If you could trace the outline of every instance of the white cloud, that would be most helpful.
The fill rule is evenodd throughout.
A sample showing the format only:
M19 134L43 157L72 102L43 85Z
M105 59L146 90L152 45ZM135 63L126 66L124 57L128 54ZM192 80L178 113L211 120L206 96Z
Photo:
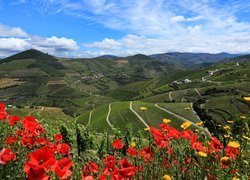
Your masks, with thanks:
M6 32L3 38L0 37L0 57L5 57L13 54L19 52L32 48L40 50L44 52L48 52L55 55L61 56L67 54L69 52L77 50L79 48L77 44L73 39L69 39L64 37L59 38L55 36L50 37L50 38L35 36L20 33L23 31L19 31L19 29L15 30L15 28L8 27L8 29L13 30L7 34ZM20 37L9 37L7 36L11 36L14 32L15 36L16 36L17 32L19 32ZM5 30L7 26L1 26L5 28ZM26 35L29 37L24 37L22 36Z
M106 50L113 49L118 49L122 44L120 42L116 41L113 39L105 38L104 40L100 42L96 42L89 44L85 44L86 47L96 48L103 49L108 49Z
M172 23L173 21L175 23L176 22L180 22L185 21L185 18L182 16L175 16L170 19Z
M154 38L149 38L140 36L132 35L131 34L126 36L125 37L115 41L114 45L109 49L105 48L105 43L106 42L102 41L98 43L99 50L99 54L102 55L107 54L111 54L119 56L125 56L140 53L146 54L148 55L157 53L174 52L172 51L185 52L203 52L218 53L226 51L232 53L245 53L250 52L250 45L249 47L250 40L250 36L244 33L233 34L235 36L228 37L227 35L214 37L210 40L201 34L197 36L191 37L200 31L200 27L196 26L192 28L190 30L192 35L188 36L184 36L176 37L174 41L170 39ZM91 47L90 43L87 47ZM97 42L92 45L94 46Z
M122 54L134 52L146 53L147 54L168 51L173 51L212 52L249 52L250 42L247 40L250 36L250 20L240 20L237 18L239 13L246 11L250 8L249 0L236 0L223 3L217 0L210 1L206 0L170 0L166 1L162 0L128 0L124 1L108 0L62 0L58 1L52 0L42 0L46 7L46 12L51 12L50 8L61 9L56 13L61 13L89 21L95 23L101 24L109 28L124 31L131 35L115 40L111 37L107 37L99 42L90 43L84 46L95 49L90 50L96 52L96 48L103 53L120 53Z
M0 24L0 37L26 37L29 35L19 27L11 27L4 25Z
M77 50L78 48L77 43L72 39L68 39L64 37L60 38L58 38L54 36L53 36L49 38L36 38L32 39L34 46L36 46L38 48L53 49L53 51L59 51L57 52L64 51L70 51Z
M11 51L22 51L31 47L29 42L27 42L27 39L13 38L0 38L0 50Z

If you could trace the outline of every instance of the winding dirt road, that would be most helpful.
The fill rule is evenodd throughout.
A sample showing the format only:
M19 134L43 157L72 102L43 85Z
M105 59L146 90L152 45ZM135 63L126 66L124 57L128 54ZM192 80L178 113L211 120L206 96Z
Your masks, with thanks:
M131 104L134 102L130 101L130 109L138 118L148 129L149 127L149 126L139 114L133 109L133 105Z

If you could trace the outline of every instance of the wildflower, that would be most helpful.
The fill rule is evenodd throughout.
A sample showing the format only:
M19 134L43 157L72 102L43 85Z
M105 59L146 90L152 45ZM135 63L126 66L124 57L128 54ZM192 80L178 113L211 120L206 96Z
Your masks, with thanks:
M228 146L234 148L239 148L240 146L240 144L238 142L232 141L228 143Z
M191 144L191 148L195 150L199 150L199 151L203 150L203 146L201 142L199 141L193 141Z
M134 148L136 146L135 142L132 142L130 145L130 147Z
M200 122L197 122L196 125L201 126L204 124L201 120Z
M24 169L24 171L27 175L27 179L32 180L40 179L45 180L47 180L51 178L45 174L45 169L40 167L33 166L33 167L27 164L25 164Z
M31 135L36 136L41 135L39 134L43 134L47 131L37 122L36 121L35 117L31 116L25 116L23 119L22 123L25 130L31 134Z
M137 150L132 147L131 147L127 149L127 153L132 157L136 156L137 154Z
M64 155L69 154L70 148L70 146L69 145L65 143L62 143L58 145L57 148L57 149L59 153Z
M148 109L145 107L140 107L140 110L145 111Z
M94 162L90 161L86 167L88 171L89 172L94 173L98 173L99 169L99 166Z
M112 168L115 166L116 162L116 157L115 157L111 155L110 155L106 157L105 157L103 161L105 162L103 163L107 166L105 167Z
M222 127L224 128L223 129L227 131L229 131L231 128L227 125Z
M61 141L63 138L62 134L55 134L54 136L54 140L57 141Z
M8 113L4 111L0 111L0 120L4 120L8 117Z
M168 175L164 175L162 178L162 180L171 180L171 177Z
M125 145L120 139L116 139L112 144L113 148L118 149L122 149Z
M239 178L235 177L233 177L232 180L241 180Z
M55 158L54 153L48 146L45 146L29 154L30 161L29 161L25 164L26 168L30 167L32 169L34 167L42 168L47 169L48 169L56 163L56 162Z
M248 117L244 116L240 116L241 119L246 119Z
M133 166L126 158L122 158L119 163L120 163L121 168L119 169L118 170L118 171L121 176L122 177L125 179L130 179L135 176L136 172L136 167Z
M164 118L163 120L164 121L162 122L167 124L171 122L171 120L169 119Z
M149 128L144 128L144 131L149 131L151 129Z
M231 163L231 159L229 157L225 156L220 159L220 163L223 168L228 168L229 167Z
M6 107L7 106L3 103L0 103L0 112L1 112L5 111Z
M181 126L181 128L185 129L184 130L191 126L192 123L189 121L184 122Z
M244 97L243 99L246 101L250 102L250 97Z
M153 159L154 152L152 147L150 146L149 146L145 148L141 151L139 153L140 156L143 157L144 161L147 162L154 160Z
M31 137L26 134L23 134L21 141L23 147L30 147L30 148L34 146L35 142L35 138Z
M11 136L13 137L7 137L5 140L5 144L11 145L16 143L17 139L18 138Z
M13 126L19 121L20 121L20 117L18 116L10 116L9 119L9 123L12 127Z
M220 142L216 137L213 137L210 143L210 144L215 152L217 152L221 150L222 148L223 150L223 146Z
M7 149L3 148L0 152L0 164L3 164L4 165L8 163L8 162L12 160L16 160L16 153L15 153L9 148Z
M199 156L203 157L207 157L207 153L200 151L198 153Z
M242 137L247 140L250 141L250 137L245 136L243 135Z
M72 162L70 159L66 158L62 159L58 161L57 161L56 165L54 169L54 171L60 179L66 179L70 176L72 175L72 171L69 169L71 168L73 163Z
M232 157L230 158L236 159L237 156L240 152L238 148L234 148L229 146L227 146L225 150L227 156Z
M94 177L90 175L86 176L82 176L82 180L94 180Z
M227 123L229 124L233 124L235 122L231 120L228 120Z

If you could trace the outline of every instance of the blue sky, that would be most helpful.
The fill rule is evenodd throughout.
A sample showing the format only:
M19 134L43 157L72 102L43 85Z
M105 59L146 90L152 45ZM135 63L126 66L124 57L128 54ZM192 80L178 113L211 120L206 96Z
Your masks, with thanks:
M90 57L108 54L123 56L140 53L147 54L151 54L178 51L179 52L202 52L217 53L221 52L238 53L250 53L250 0L0 0L0 57L4 57L27 49L34 48L59 56L72 57Z

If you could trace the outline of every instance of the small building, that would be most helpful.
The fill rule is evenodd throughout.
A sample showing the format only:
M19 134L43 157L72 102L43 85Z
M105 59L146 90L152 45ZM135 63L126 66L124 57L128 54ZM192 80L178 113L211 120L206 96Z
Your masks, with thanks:
M185 79L184 78L183 83L191 83L193 81L189 79Z

